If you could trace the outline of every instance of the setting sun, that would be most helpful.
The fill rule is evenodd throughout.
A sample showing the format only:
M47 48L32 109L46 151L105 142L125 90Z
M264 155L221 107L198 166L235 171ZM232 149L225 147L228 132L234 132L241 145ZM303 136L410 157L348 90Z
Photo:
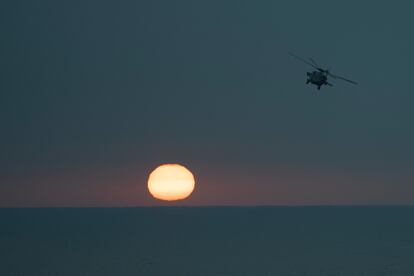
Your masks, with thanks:
M157 199L171 201L185 199L193 192L195 184L195 180L193 175L188 169L181 165L177 164L166 164L158 167L149 175L148 184L148 189L152 196Z

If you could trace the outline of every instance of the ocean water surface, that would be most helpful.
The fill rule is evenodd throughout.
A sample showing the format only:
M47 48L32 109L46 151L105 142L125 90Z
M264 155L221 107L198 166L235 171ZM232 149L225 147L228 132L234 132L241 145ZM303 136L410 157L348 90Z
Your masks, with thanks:
M414 275L414 207L329 207L165 207L117 208L0 209L0 275L187 275L372 275Z

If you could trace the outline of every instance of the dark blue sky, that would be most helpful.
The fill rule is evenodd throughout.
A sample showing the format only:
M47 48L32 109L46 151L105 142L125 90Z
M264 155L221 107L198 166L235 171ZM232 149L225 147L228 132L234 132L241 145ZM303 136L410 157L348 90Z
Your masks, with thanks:
M380 1L374 5L357 1L203 1L3 1L0 9L1 59L0 104L0 206L126 206L159 204L148 196L145 185L147 175L157 164L176 162L186 165L198 177L196 192L185 204L329 204L414 203L414 166L413 87L414 38L412 34L414 4L408 1L395 3ZM359 86L333 80L334 87L318 90L305 84L306 73L310 68L288 56L288 51L307 57L312 57L335 73L359 81Z

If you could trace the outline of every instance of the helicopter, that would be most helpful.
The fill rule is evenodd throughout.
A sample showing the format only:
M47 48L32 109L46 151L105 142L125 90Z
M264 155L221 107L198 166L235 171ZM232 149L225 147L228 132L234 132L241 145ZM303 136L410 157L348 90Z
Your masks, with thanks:
M351 83L357 86L357 82L353 81L337 75L332 74L329 69L324 69L319 66L312 58L308 58L308 60L307 60L296 55L290 52L289 51L289 55L303 62L316 69L316 70L311 72L307 72L307 77L306 84L310 83L316 85L318 90L320 90L321 86L324 85L333 86L332 84L328 82L328 76L333 78L334 79L338 79L346 81Z

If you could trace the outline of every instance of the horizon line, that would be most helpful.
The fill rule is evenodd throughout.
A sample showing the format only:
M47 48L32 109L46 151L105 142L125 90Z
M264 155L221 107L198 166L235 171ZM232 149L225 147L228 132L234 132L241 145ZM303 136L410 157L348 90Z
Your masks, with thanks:
M269 204L247 205L225 205L221 204L215 205L170 205L172 206L164 205L148 205L126 206L13 206L7 207L9 206L0 207L0 209L121 209L144 208L265 208L286 207L290 208L311 207L414 207L414 203L391 203L389 204L279 204Z

